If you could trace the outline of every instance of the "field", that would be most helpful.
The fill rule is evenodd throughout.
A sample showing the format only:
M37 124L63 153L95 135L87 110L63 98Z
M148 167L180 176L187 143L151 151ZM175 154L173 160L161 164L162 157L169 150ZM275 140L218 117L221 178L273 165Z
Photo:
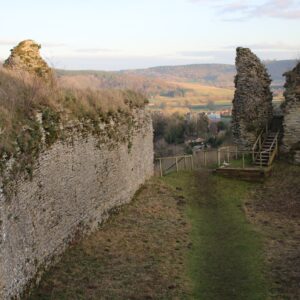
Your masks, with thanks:
M173 85L178 87L184 91L184 95L175 95L174 97L160 96L156 96L150 99L150 109L163 109L168 111L172 111L187 112L191 110L197 111L218 110L230 108L232 101L234 93L234 88L224 88L211 86L207 86L200 84L196 83L180 82L168 82L168 84Z
M57 71L61 83L68 86L89 88L94 89L105 89L109 88L124 89L132 89L145 95L150 101L149 110L162 110L168 113L178 112L185 113L191 111L217 111L231 108L234 92L234 75L236 74L235 67L230 65L196 65L161 67L137 70L131 70L116 72L90 71ZM295 61L278 61L280 62L266 63L270 68L273 81L272 88L274 99L274 103L279 104L283 99L283 89L284 79L281 74L288 70L294 65Z

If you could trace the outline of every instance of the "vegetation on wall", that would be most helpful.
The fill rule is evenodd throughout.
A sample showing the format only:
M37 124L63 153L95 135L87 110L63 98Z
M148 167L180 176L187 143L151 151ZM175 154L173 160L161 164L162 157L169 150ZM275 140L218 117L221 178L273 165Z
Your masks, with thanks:
M65 88L58 85L54 80L46 82L40 78L21 71L11 71L0 69L0 171L2 176L6 168L7 161L13 158L12 175L25 170L30 175L32 171L31 166L43 146L49 146L62 136L61 128L70 122L83 124L84 130L94 133L100 133L100 123L105 123L109 124L116 121L122 115L127 121L128 127L132 128L132 111L136 108L143 107L147 101L141 94L127 90L100 90ZM114 136L109 131L111 139Z

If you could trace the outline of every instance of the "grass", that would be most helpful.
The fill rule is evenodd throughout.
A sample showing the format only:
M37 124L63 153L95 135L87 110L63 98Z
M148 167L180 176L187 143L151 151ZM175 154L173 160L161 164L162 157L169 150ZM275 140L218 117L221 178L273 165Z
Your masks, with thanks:
M274 166L272 171L272 175L263 185L260 189L257 189L250 194L246 204L246 209L248 217L260 230L264 235L266 240L265 247L265 253L268 271L268 279L271 283L270 294L273 299L299 299L300 291L300 258L299 254L300 244L300 197L300 166L292 165L282 162L277 161Z
M201 300L268 299L268 283L265 279L265 268L263 256L263 238L253 225L248 222L243 207L243 202L253 190L260 189L260 185L214 176L207 171L173 173L161 179L153 179L145 185L132 202L119 210L118 214L113 215L98 231L71 246L62 257L61 261L43 276L40 286L32 293L31 300L66 299L194 299Z
M234 90L230 88L222 88L202 85L197 83L177 82L167 82L172 85L177 86L188 91L184 96L171 97L157 96L150 100L150 103L155 107L159 107L162 103L165 107L164 109L170 112L174 111L185 112L189 111L189 108L196 109L200 106L204 108L207 105L208 101L213 101L217 109L222 109L230 107L233 98ZM211 110L208 107L207 110Z
M255 166L252 161L252 157L251 154L245 154L244 160L244 164L242 158L234 159L230 159L228 168L249 168L258 167L260 166ZM222 164L222 161L221 162Z
M99 132L99 123L102 122L110 123L112 118L116 119L121 115L129 119L132 114L133 109L145 106L146 99L141 94L126 90L107 90L73 89L64 87L58 84L55 80L47 82L36 76L29 75L28 73L19 71L10 71L0 68L0 175L5 168L5 164L12 156L16 162L13 167L19 171L12 172L15 174L21 170L28 169L40 152L42 143L42 130L46 135L46 144L50 145L59 137L60 125L66 124L75 121L85 124L85 130L89 129L94 132ZM42 125L36 116L41 113Z
M192 224L191 238L193 245L191 250L188 254L188 272L194 284L193 299L267 299L267 292L266 283L263 276L264 266L262 255L263 250L262 239L260 235L246 219L243 209L243 200L252 186L248 183L219 177L214 177L206 173L187 173L173 174L165 177L164 181L182 191L183 196L189 200L186 213Z
M186 250L190 244L189 235L189 224L185 221L184 210L184 200L180 198L164 184L154 178L139 192L131 203L121 208L118 213L114 215L96 232L71 246L62 257L61 261L50 269L43 277L39 286L33 293L29 299L33 300L88 299L121 299L184 299L189 298L190 286L188 278L185 274L185 266L184 261Z

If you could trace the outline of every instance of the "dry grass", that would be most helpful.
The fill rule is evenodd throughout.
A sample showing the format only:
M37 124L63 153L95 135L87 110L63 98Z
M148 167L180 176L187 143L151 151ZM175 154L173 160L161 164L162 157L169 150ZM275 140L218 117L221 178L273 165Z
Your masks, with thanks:
M300 242L299 238L300 234L300 166L294 166L283 163L277 163L274 170L271 178L261 187L253 192L247 203L247 213L249 218L253 223L257 224L261 231L266 237L267 241L265 247L266 257L269 268L268 278L272 285L272 297L275 299L299 299L300 291L299 283L300 281Z
M50 271L42 280L40 285L30 299L56 299L163 299L187 299L191 286L185 274L185 255L190 246L189 235L190 228L185 218L184 211L185 200L179 197L172 191L156 179L153 179L141 190L132 203L122 208L119 214L112 216L101 229L77 244L72 246L63 256L60 263L53 267Z
M59 85L54 80L47 83L41 79L20 71L16 72L6 70L2 68L0 70L0 158L6 158L16 154L16 152L31 152L39 146L41 134L36 116L39 111L43 114L43 119L48 127L54 127L57 123L76 119L81 121L85 119L98 120L112 114L121 112L130 113L132 108L144 106L146 100L142 95L127 90L123 91L119 90L101 90L66 88Z

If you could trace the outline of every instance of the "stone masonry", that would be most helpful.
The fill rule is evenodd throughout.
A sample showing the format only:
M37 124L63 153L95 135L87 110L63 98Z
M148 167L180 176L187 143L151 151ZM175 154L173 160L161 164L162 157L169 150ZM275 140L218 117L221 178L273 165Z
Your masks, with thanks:
M284 97L285 95L285 100L282 107L284 114L283 128L284 130L281 150L285 153L289 155L292 161L300 165L300 63L298 63L296 67L292 70L284 74L286 78L285 90Z
M52 70L48 66L46 62L42 58L39 51L41 46L32 40L26 40L21 42L15 47L11 50L11 54L7 60L3 64L4 68L13 69L11 70L17 71L19 70L28 72L42 78L47 79L51 78L52 74Z
M260 131L265 128L272 118L272 93L270 90L271 79L265 67L257 56L251 52L251 50L247 48L237 48L236 64L237 74L235 78L235 93L233 101L232 122L232 128L235 142L243 149L250 149L254 143Z
M101 223L107 219L112 209L129 202L139 188L153 173L153 138L151 117L141 108L134 113L135 127L132 134L130 143L118 141L113 143L112 139L108 136L105 142L99 143L99 137L91 135L83 135L71 128L74 131L67 140L60 140L40 154L33 169L33 175L31 180L24 177L16 178L14 184L14 193L8 197L0 189L0 299L18 299L26 294L29 289L38 282L41 275L78 235L87 234L98 228ZM124 136L127 135L128 127L124 126Z

